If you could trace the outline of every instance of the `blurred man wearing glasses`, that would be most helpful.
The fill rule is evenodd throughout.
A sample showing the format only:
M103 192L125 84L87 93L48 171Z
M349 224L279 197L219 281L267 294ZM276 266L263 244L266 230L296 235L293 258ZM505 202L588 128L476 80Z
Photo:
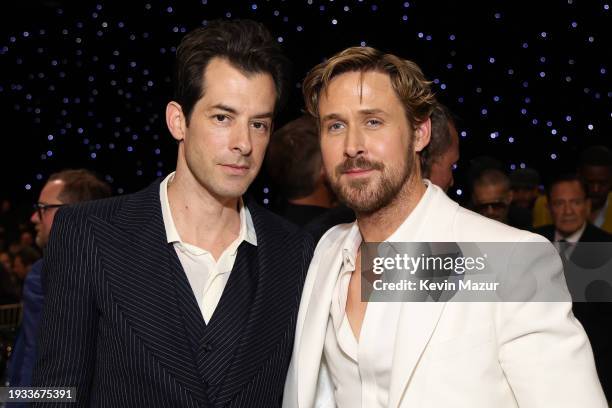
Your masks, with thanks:
M34 211L31 217L31 222L36 226L36 243L43 251L47 245L54 218L58 208L79 202L109 197L111 193L110 186L96 177L92 172L84 169L65 170L51 175L40 193L38 202L34 204ZM36 344L44 293L42 281L43 258L34 263L24 282L23 293L23 320L9 364L7 379L11 386L15 387L32 386L32 372L36 356Z
M474 210L482 215L506 224L508 224L508 212L510 203L512 200L512 194L508 177L502 172L496 169L486 169L475 180L473 184L473 193L472 198Z

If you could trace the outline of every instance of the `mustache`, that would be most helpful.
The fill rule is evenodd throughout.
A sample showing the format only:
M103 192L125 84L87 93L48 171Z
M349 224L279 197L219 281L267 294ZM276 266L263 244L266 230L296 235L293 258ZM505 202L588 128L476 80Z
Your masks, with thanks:
M384 168L384 164L381 162L377 162L368 160L362 156L359 156L355 158L348 158L343 162L337 166L335 170L336 176L339 176L349 171L357 169L362 170L378 170L382 171Z

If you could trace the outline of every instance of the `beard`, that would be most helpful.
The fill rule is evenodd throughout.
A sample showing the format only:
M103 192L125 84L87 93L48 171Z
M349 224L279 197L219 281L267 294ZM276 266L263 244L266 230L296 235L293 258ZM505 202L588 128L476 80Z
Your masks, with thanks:
M349 158L336 167L333 178L329 177L332 189L341 202L358 213L365 214L372 214L391 204L412 176L415 160L414 156L407 154L407 159L400 168L387 167L383 162L370 161L361 156L354 158ZM380 171L379 179L369 178L349 181L343 184L339 182L341 175L352 169L373 170Z

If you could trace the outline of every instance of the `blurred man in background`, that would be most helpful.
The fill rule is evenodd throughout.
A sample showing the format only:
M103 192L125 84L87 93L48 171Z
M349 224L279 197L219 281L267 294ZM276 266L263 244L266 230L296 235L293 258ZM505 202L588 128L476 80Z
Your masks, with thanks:
M591 209L591 201L587 196L588 186L581 177L575 174L567 174L558 177L552 182L548 190L548 202L553 221L552 225L541 227L535 231L552 242L567 243L558 245L559 250L571 263L580 269L570 269L565 273L575 273L588 274L590 269L598 269L603 265L610 265L611 252L609 246L588 244L598 242L612 242L612 235L592 224L589 220ZM612 399L612 333L610 329L612 322L612 303L606 302L589 301L587 296L587 302L574 302L572 311L584 327L592 346L598 374L608 401Z
M428 178L431 182L446 191L454 185L453 168L459 159L460 155L459 150L459 141L458 134L453 116L446 106L437 103L430 117L431 121L431 139L429 144L423 151L420 158L424 178Z
M329 186L323 170L317 125L314 119L309 115L304 115L286 124L271 136L266 159L266 169L272 180L279 188L286 201L279 207L279 214L295 224L303 226L332 207L335 200L334 195Z
M56 212L61 207L79 202L110 197L111 189L109 185L99 179L90 171L83 169L65 170L51 175L41 191L33 213L31 219L36 229L36 244L44 251L47 245ZM7 379L10 385L14 387L32 386L32 372L37 354L37 339L44 296L42 271L44 258L35 262L28 273L24 276L23 295L23 318L20 332L16 341L9 365Z
M512 193L510 189L510 182L505 173L495 169L485 169L480 174L473 182L472 189L472 201L474 210L480 214L503 223L508 224L508 212L510 204L512 200Z

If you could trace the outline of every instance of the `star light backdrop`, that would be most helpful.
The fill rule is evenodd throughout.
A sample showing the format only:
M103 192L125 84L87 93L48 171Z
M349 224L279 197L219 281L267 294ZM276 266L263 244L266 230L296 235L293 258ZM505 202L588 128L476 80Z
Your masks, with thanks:
M137 190L175 167L176 146L165 127L164 108L171 95L170 81L175 47L186 32L216 18L249 18L265 22L294 64L294 88L290 102L277 122L277 127L297 116L303 105L299 85L306 72L317 63L345 47L362 44L376 47L416 61L434 85L439 98L459 116L461 155L456 171L456 185L449 193L457 199L465 197L465 174L471 158L485 154L501 159L508 171L524 166L535 167L546 177L562 168L574 167L577 154L586 145L611 143L610 20L610 1L600 0L455 2L451 1L341 1L335 0L235 1L197 0L68 2L46 0L4 4L0 32L0 99L2 103L2 195L24 201L33 201L50 173L66 167L85 167L97 171L121 194ZM275 193L262 173L251 190L262 201L267 203Z

